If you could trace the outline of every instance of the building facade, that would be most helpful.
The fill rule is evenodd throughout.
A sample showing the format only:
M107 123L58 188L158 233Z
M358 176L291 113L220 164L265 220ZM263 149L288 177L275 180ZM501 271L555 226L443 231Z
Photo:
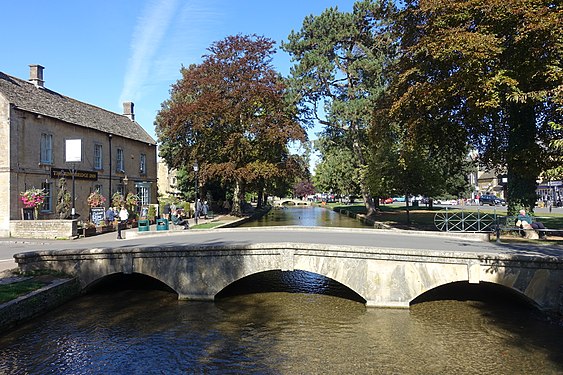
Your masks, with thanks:
M39 219L59 219L56 207L60 178L64 177L67 182L67 189L74 197L73 206L80 219L87 220L89 212L87 197L96 190L107 198L106 208L115 192L136 193L140 199L139 206L157 203L157 169L156 142L134 119L134 103L124 103L124 114L119 114L70 98L46 88L43 79L43 66L31 64L29 82L0 72L0 236L9 236L9 221L22 219L23 206L20 193L32 188L44 189L47 195L45 202L41 208Z

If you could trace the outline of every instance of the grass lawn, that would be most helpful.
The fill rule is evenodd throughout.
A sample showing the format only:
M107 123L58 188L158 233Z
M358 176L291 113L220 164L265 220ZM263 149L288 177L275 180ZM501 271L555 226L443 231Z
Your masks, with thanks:
M224 224L226 222L222 222L218 221L216 222L210 222L202 224L194 225L193 225L189 228L198 230L199 229L211 229L220 225Z
M9 284L4 284L0 285L0 304L14 299L18 297L39 289L48 284L47 282L38 281L31 279Z
M375 215L375 220L397 228L412 228L412 229L433 231L437 230L434 223L434 218L437 212L444 212L446 207L435 207L431 209L423 206L419 207L409 207L409 216L404 204L391 204L389 205L382 205L379 207L380 211ZM561 213L541 213L536 216L536 220L542 222L546 228L555 229L563 229L563 212ZM335 210L343 209L355 213L366 214L365 207L361 204L343 205L340 203L329 203L324 206ZM465 206L462 208L458 207L452 208L447 207L449 211L458 211L462 209L468 212L480 212L492 214L495 210L492 208L485 208L478 206ZM498 212L498 215L506 216L506 212ZM408 223L408 218L410 218L410 226Z

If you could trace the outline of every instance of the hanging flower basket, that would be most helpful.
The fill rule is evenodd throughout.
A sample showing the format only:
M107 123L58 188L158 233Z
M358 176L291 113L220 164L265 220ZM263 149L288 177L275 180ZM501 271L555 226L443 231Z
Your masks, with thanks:
M90 207L101 207L105 203L106 199L102 194L97 191L95 191L90 194L87 199L87 202Z
M34 208L34 219L37 219L39 214L39 209L45 200L46 194L43 189L32 188L20 193L21 199L23 204L25 208Z

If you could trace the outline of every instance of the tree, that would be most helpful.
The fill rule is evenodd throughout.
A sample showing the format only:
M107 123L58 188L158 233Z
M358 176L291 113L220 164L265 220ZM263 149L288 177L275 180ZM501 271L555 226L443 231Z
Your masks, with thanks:
M348 133L351 143L351 150L354 154L354 164L349 167L360 171L360 187L368 215L373 214L375 209L373 200L361 170L367 167L367 153L368 148L366 130L369 124L374 101L383 91L382 70L386 63L391 45L388 35L386 22L387 18L394 10L392 4L385 1L364 0L354 4L352 13L340 13L337 8L329 8L319 16L309 16L305 18L301 30L290 34L287 43L282 44L282 48L291 54L296 63L292 68L289 84L300 104L302 117L309 121L317 121L324 126L337 128ZM327 115L322 117L321 112Z
M286 89L280 76L271 65L274 42L265 37L236 35L214 43L201 64L181 69L182 79L172 86L171 98L163 103L156 120L156 131L161 145L160 154L172 168L188 168L197 160L200 167L199 176L202 181L217 179L234 187L232 214L241 215L241 202L247 185L263 186L269 181L279 178L292 178L297 172L288 150L288 142L293 141L304 141L306 137L305 131L297 121L296 109L287 98Z
M392 97L391 114L409 136L431 140L430 144L448 148L452 155L460 155L468 144L478 150L483 162L490 166L506 168L508 177L508 192L509 212L513 213L522 207L532 211L536 198L536 180L541 171L549 167L550 141L554 135L548 125L551 121L561 123L561 112L557 113L563 84L563 39L562 35L563 13L561 2L550 0L477 0L455 1L429 0L407 0L394 28L401 42L401 53L389 91Z
M357 162L351 148L345 146L345 142L337 135L335 133L322 135L315 143L322 155L321 160L316 167L313 179L315 186L319 192L330 192L341 195L356 195L360 190L360 169L352 167L357 164Z
M310 181L301 181L296 184L295 184L293 189L294 193L294 197L300 198L302 199L307 197L307 196L315 194L315 189L313 185Z
M60 219L64 219L69 217L71 210L71 199L72 201L71 195L68 191L66 182L66 178L60 178L58 185L58 191L57 198L56 211Z

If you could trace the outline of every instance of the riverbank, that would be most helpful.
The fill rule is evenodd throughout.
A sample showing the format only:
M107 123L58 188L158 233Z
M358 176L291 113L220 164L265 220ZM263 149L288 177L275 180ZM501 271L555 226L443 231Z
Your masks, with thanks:
M77 279L69 276L44 274L40 275L21 275L14 262L12 267L0 269L0 294L11 289L19 289L21 294L5 302L0 302L0 332L8 330L22 323L57 307L80 294L80 287ZM191 231L206 230L211 230L215 228L226 228L235 227L243 223L267 214L269 208L262 210L256 210L242 218L230 215L219 215L213 218L205 219L201 218L196 226L194 219L189 219ZM182 231L177 230L157 231L155 225L149 231L143 232L132 229L123 231L124 237L129 239L147 236L163 236L175 234ZM85 247L90 246L95 247L97 243L101 243L115 237L115 233L107 233L92 237L69 240L74 244L83 242ZM18 286L25 282L30 282L32 291L26 292L24 288ZM20 243L31 242L31 240L21 239L12 239Z

